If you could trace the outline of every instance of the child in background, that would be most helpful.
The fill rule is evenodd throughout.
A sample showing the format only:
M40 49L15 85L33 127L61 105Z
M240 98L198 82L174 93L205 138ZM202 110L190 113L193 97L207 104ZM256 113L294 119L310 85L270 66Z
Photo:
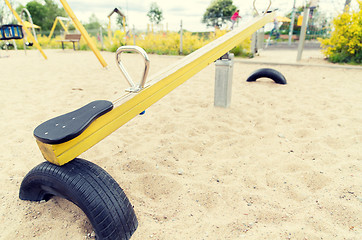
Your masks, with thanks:
M231 19L232 23L231 30L233 30L234 25L239 17L241 20L241 17L239 15L239 10L235 10L237 11L232 15Z

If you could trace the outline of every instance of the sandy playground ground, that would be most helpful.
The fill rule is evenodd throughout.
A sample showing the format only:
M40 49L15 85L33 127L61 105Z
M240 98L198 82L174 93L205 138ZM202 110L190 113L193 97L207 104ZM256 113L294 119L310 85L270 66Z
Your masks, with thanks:
M362 239L362 67L336 68L324 61L318 50L305 51L300 66L282 65L295 62L296 52L290 50L264 51L255 59L236 60L234 67L232 102L229 109L213 107L215 67L213 63L148 109L145 115L137 117L80 156L104 168L122 187L133 205L139 221L139 226L132 239L161 239L165 240L208 239ZM76 109L96 99L114 100L122 94L127 85L115 64L114 53L101 53L109 65L108 69L103 69L92 52L65 50L44 50L50 59L46 60L36 51L9 51L0 53L9 57L0 59L1 72L0 77L1 92L0 198L0 239L92 239L92 227L82 211L66 200L56 197L45 203L37 203L19 200L18 194L22 179L32 168L44 161L32 134L35 127L48 119ZM271 67L280 71L288 81L288 85L279 85L267 78L251 83L245 81L251 72L261 67ZM183 57L176 56L151 56L151 75ZM131 73L137 75L142 64L137 55L127 55ZM268 62L281 64L269 66Z

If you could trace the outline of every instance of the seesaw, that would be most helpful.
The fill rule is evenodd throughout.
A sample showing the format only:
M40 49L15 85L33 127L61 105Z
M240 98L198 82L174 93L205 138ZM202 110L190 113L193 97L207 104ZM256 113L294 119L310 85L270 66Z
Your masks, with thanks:
M38 126L34 131L36 141L46 161L33 168L25 177L21 185L19 195L21 199L33 201L49 200L54 195L63 197L79 206L89 218L98 239L129 239L137 227L138 223L132 206L123 191L112 177L98 166L88 161L76 157L90 148L146 109L207 66L212 63L274 18L275 13L269 13L262 16L257 17L239 29L235 29L200 49L185 57L175 64L146 81L149 63L147 55L141 48L129 46L120 47L116 54L116 62L127 80L130 86L126 94L114 101L100 100L94 101L74 111L49 120ZM143 77L139 83L134 83L121 62L121 54L126 51L134 51L144 56L145 66Z

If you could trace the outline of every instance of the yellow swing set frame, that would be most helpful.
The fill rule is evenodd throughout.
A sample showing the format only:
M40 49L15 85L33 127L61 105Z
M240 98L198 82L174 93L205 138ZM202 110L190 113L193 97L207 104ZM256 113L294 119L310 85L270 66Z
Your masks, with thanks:
M80 32L82 36L85 40L88 45L96 56L99 61L104 68L108 65L100 53L96 46L91 39L88 33L84 27L80 22L69 5L66 0L60 0L60 1L64 8L67 13L72 20L75 26ZM48 59L46 55L39 44L29 30L25 27L23 29L26 33L29 40L33 42L35 47L38 49L44 58L44 59ZM20 17L17 13L13 8L8 0L4 0L6 4L13 14L17 20L19 24L20 25L24 26L24 23ZM65 25L63 23L63 28L67 29ZM54 23L53 26L54 28Z

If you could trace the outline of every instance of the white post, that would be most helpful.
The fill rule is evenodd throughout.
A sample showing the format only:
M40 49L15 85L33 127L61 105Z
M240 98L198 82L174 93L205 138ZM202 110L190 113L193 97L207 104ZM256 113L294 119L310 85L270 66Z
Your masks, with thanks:
M306 30L307 28L309 15L310 9L306 7L304 11L302 27L301 30L299 40L298 50L297 61L300 61L301 59L304 47L305 40L306 36Z
M103 33L102 27L100 27L100 38L101 46L101 50L104 50Z
M214 101L214 106L226 108L230 106L232 89L233 67L234 60L234 56L233 54L229 54L229 59L223 60L217 60L215 63L215 78Z
M291 19L289 33L288 45L290 46L291 44L293 32L294 27L295 15L295 6L296 0L294 0L294 4L293 6Z
M180 54L184 53L183 52L183 26L182 21L181 19L180 28Z
M136 34L135 27L133 24L133 40L135 47L136 45Z
M252 56L255 57L255 53L257 52L257 32L255 32L252 34L251 45Z
M259 53L259 49L263 49L264 45L264 37L265 33L264 31L264 27L263 27L257 31L257 49Z
M17 50L17 46L15 40L13 38L12 40L14 47L14 49Z

